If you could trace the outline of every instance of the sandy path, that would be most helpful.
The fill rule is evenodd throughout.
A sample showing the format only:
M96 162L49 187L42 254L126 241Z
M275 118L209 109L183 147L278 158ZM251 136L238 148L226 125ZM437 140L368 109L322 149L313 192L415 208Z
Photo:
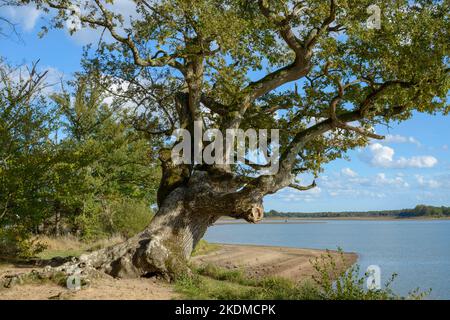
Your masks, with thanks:
M308 261L323 254L323 250L302 249L278 247L243 245L220 245L219 249L205 255L193 257L192 261L196 264L214 264L220 267L231 269L241 268L250 276L255 277L272 275L285 277L296 280L302 280L310 277L315 272ZM129 299L148 300L157 300L172 299L178 297L171 286L154 278L148 279L144 278L138 279L115 279L107 275L101 278L92 280L90 287L77 292L72 292L53 283L16 285L11 288L0 288L0 300L11 299L23 299L27 300L46 299L91 299L100 300L104 299L121 300ZM33 269L28 266L8 266L2 265L0 269L0 278L8 274L27 272ZM356 254L346 253L345 256L349 264L353 264L357 258ZM334 251L333 255L337 255Z

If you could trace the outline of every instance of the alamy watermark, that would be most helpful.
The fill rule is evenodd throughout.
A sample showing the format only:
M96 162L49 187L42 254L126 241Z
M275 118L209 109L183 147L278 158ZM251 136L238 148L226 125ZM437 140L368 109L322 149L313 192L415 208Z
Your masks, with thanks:
M366 22L366 27L369 29L377 29L377 30L381 29L381 10L379 6L375 5L369 5L371 6L367 7L366 12L370 15Z
M81 281L81 274L82 270L80 268L76 268L76 269L73 274L68 277L66 281L66 287L70 290L74 291L78 291L81 290L82 286Z
M203 132L203 121L194 121L193 138L191 132L185 129L175 129L172 135L176 139L177 143L172 148L171 156L173 164L206 164L210 165L215 164L219 165L246 164L254 165L258 164L258 173L262 175L273 175L277 173L279 168L279 129L270 129L270 137L268 129L249 129L245 131L241 129L227 129L224 134L218 129L209 129Z
M377 265L371 265L367 267L366 276L367 274L366 285L368 290L380 290L381 288L381 268Z

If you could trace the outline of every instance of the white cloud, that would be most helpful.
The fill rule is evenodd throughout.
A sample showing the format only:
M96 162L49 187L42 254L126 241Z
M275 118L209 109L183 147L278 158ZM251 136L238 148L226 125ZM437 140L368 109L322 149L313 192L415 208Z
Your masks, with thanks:
M420 186L431 188L438 188L442 186L442 183L434 179L428 178L428 179L421 175L415 175L415 177Z
M380 143L372 143L368 148L371 154L369 161L373 166L387 168L430 168L436 165L438 161L435 157L431 156L414 156L410 158L401 157L397 159L394 159L395 152L393 148L381 145Z
M345 168L341 170L341 172L344 176L351 177L353 178L358 176L358 174L354 171L349 168Z
M421 144L418 140L411 136L408 137L399 135L392 135L388 134L384 140L384 142L389 143L409 143L414 144L418 146L421 146Z
M319 187L315 187L315 188L307 190L308 191L299 191L295 189L287 188L288 189L284 189L277 195L279 196L281 200L288 202L295 201L297 201L302 202L300 201L310 202L315 200L321 195L322 191L323 190Z
M382 192L368 190L364 190L355 188L349 188L345 189L328 191L328 195L332 197L341 197L343 196L353 198L359 197L378 198L378 199L387 197L386 196L386 194Z
M399 175L392 175L390 176L384 173L379 173L373 176L362 176L358 174L356 176L345 168L339 172L336 172L325 179L319 178L317 184L323 188L322 194L331 197L343 197L351 199L362 198L379 199L396 194L403 194L410 185L405 176Z
M29 31L33 30L40 15L41 15L41 11L37 9L32 5L26 5L28 6L15 7L9 6L7 7L3 7L4 15L13 22L21 25L24 31Z
M409 187L409 185L402 177L388 178L385 173L378 173L375 178L375 184L377 184L383 186L390 185L400 187Z

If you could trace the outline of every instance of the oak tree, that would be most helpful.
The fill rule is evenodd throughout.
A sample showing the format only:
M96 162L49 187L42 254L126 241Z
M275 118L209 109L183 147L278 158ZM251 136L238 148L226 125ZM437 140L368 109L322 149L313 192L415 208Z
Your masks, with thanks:
M113 0L101 1L36 0L17 3L33 3L50 14L52 23L49 27L63 28L71 20L70 30L75 33L81 28L99 30L99 40L86 55L86 67L95 69L102 75L98 80L120 97L129 99L135 126L149 135L160 135L165 142L175 128L184 128L193 133L195 121L202 121L204 128L280 129L280 152L278 173L271 175L257 174L266 163L249 161L232 165L222 164L176 164L171 159L170 147L159 150L163 171L158 197L159 209L146 230L122 244L81 257L81 263L116 276L139 276L156 273L170 276L182 270L193 248L209 226L224 215L252 222L261 221L263 214L262 200L264 196L288 187L304 190L314 187L315 183L298 184L295 180L299 173L319 174L323 164L342 156L350 149L366 145L370 139L383 139L373 130L376 125L409 119L415 112L448 113L446 98L449 87L449 3L445 1L417 0L380 0L373 11L373 0L157 0L133 0L131 14L124 14Z

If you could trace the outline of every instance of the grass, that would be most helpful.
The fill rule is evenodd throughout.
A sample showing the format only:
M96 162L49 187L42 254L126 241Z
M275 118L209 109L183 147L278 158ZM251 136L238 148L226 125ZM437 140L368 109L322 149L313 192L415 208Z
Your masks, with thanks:
M125 238L121 236L116 236L91 242L82 241L77 237L68 235L68 236L53 237L47 236L40 236L33 239L43 245L46 248L41 252L37 254L36 258L47 260L57 257L65 258L68 257L78 257L84 253L90 252L123 242ZM194 256L207 254L216 250L221 246L209 243L202 239L197 245L192 254ZM10 261L0 261L0 268L10 266L10 262L17 262L12 260Z
M242 299L255 300L288 299L314 299L318 298L311 283L305 281L301 283L297 284L287 279L274 277L256 278L248 278L242 270L228 270L211 265L209 265L194 270L194 275L181 277L175 284L175 290L187 299L213 299L238 300Z
M195 256L204 255L212 252L218 250L220 246L217 244L210 243L203 239L201 239L197 244L195 248L192 253L192 256Z
M50 237L46 236L41 236L36 239L41 243L45 245L46 249L37 255L38 258L47 260L56 257L78 257L85 252L89 252L104 248L125 241L125 238L119 236L115 236L110 238L98 240L94 242L84 242L73 236ZM216 244L209 243L202 239L198 243L193 252L192 256L202 255L210 253L218 249L220 246Z
M122 236L116 236L106 239L99 240L94 242L84 242L73 236L50 237L46 236L41 236L37 238L39 242L43 243L45 245L46 249L37 255L38 258L46 260L51 259L57 257L78 257L82 254L86 252L90 252L96 250L119 243L125 240Z

